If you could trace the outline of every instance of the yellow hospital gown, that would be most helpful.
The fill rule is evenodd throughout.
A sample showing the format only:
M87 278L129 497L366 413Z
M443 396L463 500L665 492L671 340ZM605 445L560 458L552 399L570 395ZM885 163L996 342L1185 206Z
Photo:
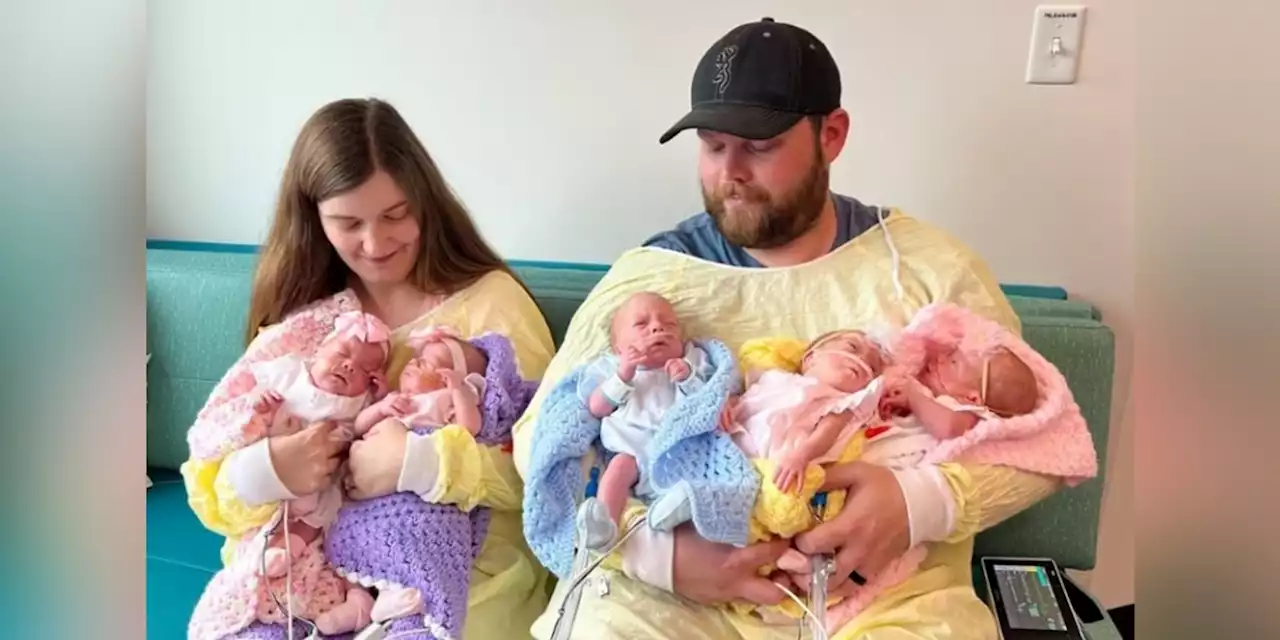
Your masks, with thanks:
M881 227L875 227L829 254L805 264L786 268L750 269L720 265L657 248L634 249L620 258L575 314L563 345L548 367L542 385L529 410L516 426L516 462L523 475L543 396L567 373L607 345L609 317L627 296L641 290L655 291L671 300L689 335L718 337L736 351L751 339L788 335L806 341L833 329L858 328L876 331L903 327L918 308L935 301L953 301L1020 333L1020 323L987 266L958 241L941 230L894 211ZM1057 480L1001 467L947 463L939 466L953 491L956 508L955 530L945 542L928 544L928 556L915 576L885 593L831 637L842 639L888 640L893 639L982 640L996 638L993 616L973 590L970 569L974 536L1052 493L1058 486ZM593 640L613 638L709 638L795 639L796 625L765 625L758 617L729 607L704 607L622 575L616 557L606 564L610 588L605 596L595 589L585 589L572 637ZM548 639L567 581L560 581L548 612L534 626L534 637ZM900 255L901 300L893 283L893 254L888 239Z
M437 483L427 498L436 503L455 504L466 511L480 505L493 509L488 534L472 571L465 639L478 640L527 637L529 626L547 605L547 572L538 562L524 541L521 520L523 487L510 454L498 447L480 446L462 426L450 425L436 432L433 441L441 467ZM504 272L492 272L418 319L393 331L388 379L394 386L401 370L413 354L406 344L409 332L429 324L454 326L467 338L493 331L508 337L514 347L522 377L535 380L541 376L554 350L550 332L537 306L516 280ZM278 505L246 506L236 496L220 470L221 461L191 460L182 465L191 507L207 528L230 537L257 529L270 520ZM229 541L223 552L223 562L230 562L234 545Z

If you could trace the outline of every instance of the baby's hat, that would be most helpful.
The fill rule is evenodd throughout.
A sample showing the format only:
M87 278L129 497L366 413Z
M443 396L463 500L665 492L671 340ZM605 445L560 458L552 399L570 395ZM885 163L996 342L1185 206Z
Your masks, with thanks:
M354 339L367 343L381 345L385 358L390 352L390 329L382 320L370 314L358 311L342 313L336 318L334 330L326 337L325 342L340 339Z

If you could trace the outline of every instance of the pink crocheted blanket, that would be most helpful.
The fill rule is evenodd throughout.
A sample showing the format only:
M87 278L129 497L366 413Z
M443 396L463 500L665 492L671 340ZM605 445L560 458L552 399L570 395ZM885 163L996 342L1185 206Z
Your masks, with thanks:
M188 432L188 442L193 459L219 460L248 444L244 436L244 426L252 416L257 383L251 369L254 364L291 354L307 357L315 353L325 337L335 328L336 320L341 314L360 310L360 303L352 291L348 289L291 313L281 322L262 331L246 351L217 384ZM281 622L283 617L269 591L284 599L286 578L263 578L259 572L265 533L281 515L278 510L270 522L259 530L247 532L235 540L234 561L216 574L204 591L189 622L188 637L199 640L221 638L244 629L255 621ZM292 562L295 614L312 620L345 599L346 582L327 565L321 546L323 539L319 538Z
M922 308L892 344L891 349L894 365L903 367L908 374L918 374L930 354L957 348L972 353L984 353L997 347L1008 348L1032 369L1040 391L1036 409L1026 415L982 420L969 432L959 437L941 442L923 458L922 465L954 461L998 465L1060 478L1071 487L1097 475L1097 458L1091 435L1065 379L1056 367L1016 335L992 321L951 303L935 303ZM928 553L924 545L917 545L869 580L855 595L830 607L825 615L829 630L838 629L851 620L884 590L905 580L915 572Z
M959 461L1007 466L1030 472L1061 478L1071 487L1097 475L1097 457L1091 435L1065 379L1056 367L1016 335L990 320L951 303L935 303L920 310L900 336L893 350L895 364L905 367L909 373L918 373L929 353L958 347L968 353L985 353L998 347L1006 348L1028 365L1036 377L1039 394L1036 409L1025 415L984 420L962 436L942 442L925 457L924 463Z

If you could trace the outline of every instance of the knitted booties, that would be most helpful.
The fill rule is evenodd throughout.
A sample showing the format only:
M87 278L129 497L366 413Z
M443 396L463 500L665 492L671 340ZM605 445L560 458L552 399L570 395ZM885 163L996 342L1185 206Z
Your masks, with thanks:
M420 592L414 588L390 588L380 590L372 608L370 615L374 622L383 622L425 612Z
M670 531L680 524L692 520L692 491L688 483L684 481L679 481L650 505L647 516L647 520L651 528L661 531Z
M595 497L587 499L580 505L577 516L577 526L580 544L585 548L595 551L602 551L612 544L617 535L617 525L610 516L607 506Z
M265 576L272 578L277 578L286 576L291 563L299 558L307 550L307 544L302 538L296 534L291 533L288 537L288 548L285 547L283 535L277 542L278 546L269 547L265 552Z
M345 601L317 617L315 623L318 630L326 636L339 634L362 630L372 622L371 612L374 604L372 596L364 589L360 587L352 587L347 592Z

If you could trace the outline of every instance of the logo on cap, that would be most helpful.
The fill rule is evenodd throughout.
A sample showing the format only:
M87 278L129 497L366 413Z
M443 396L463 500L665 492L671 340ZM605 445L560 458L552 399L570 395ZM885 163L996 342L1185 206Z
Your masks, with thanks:
M731 64L738 50L737 45L728 45L719 52L715 61L716 72L711 81L716 85L718 95L722 97L730 84L732 75L731 70Z

